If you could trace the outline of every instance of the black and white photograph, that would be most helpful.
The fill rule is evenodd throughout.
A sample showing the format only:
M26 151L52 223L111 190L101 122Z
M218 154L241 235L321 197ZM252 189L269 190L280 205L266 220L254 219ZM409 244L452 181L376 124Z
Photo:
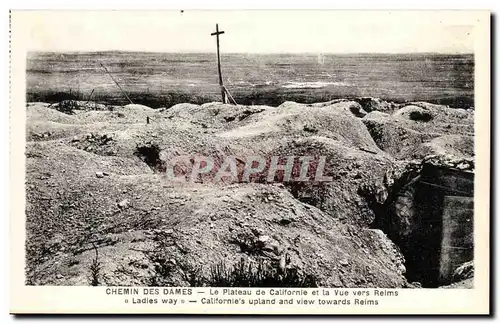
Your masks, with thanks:
M279 307L278 303L295 302L310 287L331 295L311 297L310 306L378 306L380 296L395 297L407 290L474 290L478 283L476 276L478 232L488 237L487 227L478 230L476 216L485 224L489 216L474 197L478 186L477 171L485 167L477 162L477 114L489 115L489 107L477 103L478 28L466 21L449 22L441 12L418 13L381 11L377 13L324 10L258 11L217 11L173 10L165 11L72 11L17 13L25 20L31 19L30 42L23 57L25 110L24 171L23 270L24 286L102 287L102 296L127 296L126 304L180 303L227 306L246 302L241 298L251 294L250 304ZM211 288L193 299L178 297L195 288ZM253 288L266 288L267 296L255 295Z

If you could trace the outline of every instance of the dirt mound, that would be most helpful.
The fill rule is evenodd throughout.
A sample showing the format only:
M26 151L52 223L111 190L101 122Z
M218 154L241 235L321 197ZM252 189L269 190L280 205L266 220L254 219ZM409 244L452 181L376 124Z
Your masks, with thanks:
M292 139L281 144L269 154L276 156L307 156L312 157L306 178L315 180L300 182L295 181L285 182L285 187L299 200L314 206L329 214L332 218L345 223L355 224L359 226L368 226L374 221L374 214L370 209L367 202L360 193L365 186L376 188L379 199L383 200L386 195L385 181L388 173L395 167L393 160L382 154L376 154L345 146L342 142L324 137L315 136L307 138ZM332 178L328 181L316 180L320 157L324 157L324 166L322 176ZM283 172L279 171L276 176L283 177ZM299 170L294 170L294 173L299 173Z
M424 157L430 155L450 155L454 156L458 158L468 157L472 157L475 155L474 150L474 136L452 135L444 135L433 139L430 142L424 143L419 148L420 152L416 153L415 156L419 156Z
M158 124L163 122L163 118L161 114L150 108L138 105L130 105L123 107L116 108L116 111L90 111L76 110L69 114L61 112L42 104L29 104L27 110L27 128L26 137L28 141L33 140L52 140L64 138L72 138L83 134L102 131L103 132L110 132L114 130L122 130L130 128L130 124L139 124L143 127L147 126L147 117L151 118L149 127L154 128L153 124Z
M375 111L373 111L364 116L365 119L372 119L387 118L391 117L391 115L383 112Z
M82 136L75 136L71 139L70 144L72 146L82 150L100 155L113 156L117 154L112 144L113 140L113 135L109 134L103 134L92 133Z
M91 101L67 100L65 100L58 103L51 105L51 107L61 112L68 114L73 114L78 111L95 111L97 110L102 111L109 110L108 106L98 103Z
M472 171L475 169L475 165L474 158L470 157L458 157L451 155L430 155L425 157L422 161L422 163L430 164L431 165L440 167L444 167L452 169L456 169L464 171Z
M131 128L146 128L147 124L141 124L115 123L100 121L102 122L88 123L83 123L67 124L48 121L34 121L28 123L26 127L26 139L29 141L41 141L66 139L70 140L83 135L93 133L109 133L117 131L125 131Z
M418 158L420 153L417 149L422 143L428 142L440 135L438 134L423 133L404 126L406 125L399 123L391 118L386 117L372 116L367 115L363 120L363 121L377 146L380 149L397 159L411 159Z
M290 281L329 287L406 287L404 259L399 250L376 225L376 218L393 198L394 189L409 179L403 179L409 163L397 160L443 150L446 157L434 157L437 163L447 163L458 169L473 170L473 160L468 158L473 144L468 136L470 113L461 119L460 112L452 116L453 126L447 127L443 116L454 113L440 107L411 108L432 110L435 117L426 124L402 117L407 109L396 117L377 111L366 113L361 102L339 100L306 105L287 102L278 107L240 106L212 103L203 105L181 104L168 109L155 110L141 105L107 106L105 111L72 111L72 115L63 114L39 104L30 105L27 129L27 186L27 284L89 285L94 281L101 285L159 285L164 286L209 285L214 283L214 271L222 266L240 270L241 261L256 272L288 274ZM205 174L192 182L174 183L165 176L165 162L182 155L211 157L219 161L229 156L245 158L254 155L269 157L310 156L312 168L306 173L313 179L321 157L325 157L323 175L332 181L285 181L281 170L270 183L258 173L253 179L258 183L216 183ZM396 107L378 100L368 100L364 105L389 112ZM90 278L95 264L100 264L97 276Z
M391 113L400 107L400 104L399 104L392 102L385 101L379 98L366 97L362 97L362 98L353 99L359 103L366 112L378 111L387 113Z
M398 159L420 159L429 154L455 154L459 156L470 156L473 150L474 121L472 111L460 109L455 109L437 105L418 103L414 103L403 107L390 116L372 112L361 119L368 129L373 139L379 148Z
M130 123L130 116L120 112L112 111L82 111L80 112L76 112L74 116L75 116L77 120L81 123L87 124L96 123ZM138 122L139 121L136 116L133 116L134 122ZM145 119L139 120L144 123L146 122Z
M78 120L74 116L68 115L59 111L55 109L49 108L47 104L39 103L32 103L27 105L26 117L28 124L31 122L40 122L44 121L65 124L71 124L78 123Z
M287 102L276 108L269 108L262 112L250 117L245 125L217 134L221 137L232 138L244 138L248 141L250 140L263 151L269 151L269 144L274 149L276 142L286 138L293 138L319 136L336 140L343 143L348 147L353 147L370 151L378 152L379 150L362 122L354 116L349 108L350 103L341 103L333 105L317 107Z
M409 105L419 107L428 111L433 114L433 117L437 123L451 124L474 125L474 110L472 109L452 108L447 106L432 104L424 102L414 102ZM472 129L468 132L473 132L473 126Z
M262 106L252 106L234 105L218 103L210 103L201 105L187 104L178 104L170 108L163 113L166 119L183 119L202 126L206 128L231 128L245 121L251 115L259 113L270 107Z
M346 287L368 286L389 287L405 287L403 259L395 246L379 231L359 227L356 222L340 222L330 214L297 200L284 186L265 184L251 184L217 185L212 182L173 184L150 165L185 153L222 156L259 151L249 143L222 136L213 136L215 130L173 117L171 122L148 125L134 124L95 123L72 125L53 140L27 143L27 200L28 233L27 244L28 282L34 284L89 284L90 267L97 256L102 267L99 280L100 284L166 284L185 285L194 284L189 277L196 274L199 283L209 281L212 267L221 262L228 265L235 264L243 258L251 262L264 262L274 269L311 276L319 285ZM262 109L256 108L251 115L233 122L260 122L272 116L281 130L293 137L303 133L315 134L303 129L307 122L325 131L338 128L339 139L319 138L297 144L296 154L311 148L318 153L327 153L336 157L330 167L346 159L354 163L364 154L377 156L350 148L351 144L376 148L360 121L349 112L328 107L289 107ZM222 116L241 116L249 108L224 105L214 105L203 108L211 113L220 108ZM148 109L133 106L121 110L137 115L152 113ZM287 153L287 148L278 151L276 143L267 147L268 152ZM358 179L354 169L346 168L347 176ZM310 109L313 117L301 118L304 109ZM214 123L232 123L223 117ZM89 113L74 116L83 121ZM270 137L273 141L282 134L277 132ZM339 191L330 190L330 198ZM59 128L64 124L52 123Z
M82 126L75 124L64 124L52 122L47 122L44 121L40 122L31 122L27 124L26 131L26 141L45 141L50 140L59 139L72 136L80 132L84 131Z
M433 113L421 107L409 105L402 108L396 111L393 115L395 117L403 118L414 121L421 122L427 122L433 119L434 116Z
M263 260L272 267L314 277L319 286L360 287L405 287L403 259L395 246L379 231L338 224L330 216L311 206L301 203L285 190L275 186L247 184L220 187L215 190L213 186L196 184L175 186L165 183L161 176L149 172L131 159L103 157L51 143L35 143L29 147L28 163L27 220L28 282L32 284L73 285L90 285L91 264L96 257L101 265L97 281L101 285L163 285L186 286L193 285L192 275L196 276L198 285L208 282L212 267L222 262L227 265L234 264L242 258L255 261ZM99 170L110 174L101 178L94 175ZM48 159L50 163L39 163Z
M120 107L117 108L123 110L121 111L139 112L149 111L153 111L156 110L152 108L144 105L138 104L128 104L124 106L120 108Z
M323 108L327 107L331 109L345 111L351 113L357 117L361 117L365 116L367 112L363 108L359 103L355 101L351 101L343 99L337 99L339 100L334 100L326 102L315 103L309 104L302 104L294 102L287 101L280 105L279 108L290 107L295 107L299 106L306 107L312 107Z

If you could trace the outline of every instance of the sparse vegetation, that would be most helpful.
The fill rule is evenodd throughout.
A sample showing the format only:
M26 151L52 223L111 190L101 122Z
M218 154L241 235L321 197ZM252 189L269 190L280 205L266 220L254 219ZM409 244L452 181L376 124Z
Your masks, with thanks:
M210 274L208 279L206 285L212 287L317 287L316 278L311 275L301 275L297 269L284 269L282 270L263 259L256 261L247 261L243 258L233 266L228 266L227 262L223 261L210 266Z
M61 101L58 106L58 110L64 113L69 114L73 114L75 109L76 111L78 108L78 102L74 100L63 100L65 101Z
M90 274L89 279L91 287L92 286L99 286L102 274L101 273L101 263L99 260L98 250L96 246L94 245L93 245L95 252L95 257L92 261L91 265L89 266Z
M150 277L149 286L171 286L171 277L173 273L175 265L172 261L161 257L157 254L153 254L152 257L150 254L149 258L153 265L154 275Z
M193 267L184 263L177 265L185 275L183 279L189 283L191 287L317 287L317 280L315 276L307 274L303 274L297 269L281 269L275 264L269 260L261 258L256 261L242 259L232 266L225 260L203 267L199 266ZM175 269L176 265L170 260L164 258L155 260L154 265L155 274L150 278L149 286L172 286L172 277L175 273Z
M74 91L72 88L68 91L57 91L47 90L27 91L27 102L37 102L58 103L64 101L86 101L90 100L98 102L105 101L103 96L95 93L90 92L86 93L82 91Z
M38 285L70 284L79 285L228 286L239 287L306 287L318 285L329 287L405 287L406 279L398 267L402 258L400 252L392 248L387 237L373 233L374 206L383 205L397 183L384 181L384 176L399 165L378 150L362 119L345 110L351 103L343 101L336 104L321 106L287 104L280 108L231 106L214 103L201 106L183 104L165 111L136 106L115 107L113 112L100 110L68 116L43 103L32 103L27 106L27 137L26 152L27 223L26 258L27 283ZM301 182L270 185L264 180L222 185L206 182L177 185L164 181L163 175L150 171L161 171L163 161L182 154L202 154L218 158L231 155L300 156L328 156L324 175L331 176L334 181L321 183ZM460 112L468 118L453 119L453 127L444 129L441 125L450 123L446 107L428 108L436 117L426 124L400 118L396 122L415 131L400 133L391 123L388 127L396 130L392 138L399 143L406 136L419 133L419 127L447 134L467 130L474 119L469 111ZM375 120L383 126L395 120L388 114ZM147 259L143 254L161 241L162 245ZM99 247L99 257L92 252L92 241ZM290 260L276 264L289 251ZM365 184L371 185L366 192L358 190ZM415 136L418 145L428 139ZM146 116L150 116L153 125L146 125ZM72 256L77 256L80 264L73 264ZM284 181L281 171L275 181ZM311 163L309 170L313 173L315 164ZM232 121L226 121L228 116L236 116ZM49 136L33 137L35 133ZM294 178L300 170L293 169Z

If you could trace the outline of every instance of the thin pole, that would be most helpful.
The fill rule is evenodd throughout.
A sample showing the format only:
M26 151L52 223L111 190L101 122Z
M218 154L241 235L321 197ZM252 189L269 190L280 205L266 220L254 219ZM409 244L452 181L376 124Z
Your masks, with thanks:
M102 63L100 63L101 67L108 73L111 78L121 91L124 96L128 99L131 104L135 104L133 102L125 92L119 84L114 78L112 75Z
M93 94L95 89L92 89L91 94L90 94L86 103L87 105L89 103Z
M237 105L237 103L230 93L228 89L224 86L223 87L223 88L225 91L227 95L227 96L230 100L231 102L232 100L233 104Z
M218 24L216 24L216 32L211 35L216 35L217 53L218 71L219 79L219 83L221 92L222 102L225 103L226 103L224 87L223 86L223 82L221 70L220 56L220 52L219 47L220 47L219 42L219 35L225 32L219 32Z

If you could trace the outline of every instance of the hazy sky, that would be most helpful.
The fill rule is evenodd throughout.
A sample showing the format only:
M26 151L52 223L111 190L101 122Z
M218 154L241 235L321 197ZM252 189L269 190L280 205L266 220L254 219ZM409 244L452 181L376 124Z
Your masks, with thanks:
M472 53L474 49L474 29L466 18L444 16L434 12L365 12L323 10L319 11L208 11L135 11L96 11L48 12L32 11L23 13L23 19L30 20L29 41L29 50L54 51L89 51L112 50L177 52L215 52L215 37L210 36L217 22L226 33L221 36L221 51L227 53L231 52L272 53L280 52L343 53L375 52L382 53L427 52L458 53Z

